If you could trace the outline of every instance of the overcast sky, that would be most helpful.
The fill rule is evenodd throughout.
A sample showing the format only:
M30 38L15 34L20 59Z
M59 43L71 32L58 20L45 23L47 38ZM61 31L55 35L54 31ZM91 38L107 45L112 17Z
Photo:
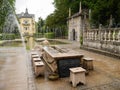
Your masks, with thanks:
M44 20L47 16L48 15L54 11L54 6L52 5L53 1L54 0L16 0L16 6L15 4L16 10L17 15L18 13L25 12L25 9L28 8L28 12L31 14L35 14L35 19L37 22L38 18L38 17L42 17Z

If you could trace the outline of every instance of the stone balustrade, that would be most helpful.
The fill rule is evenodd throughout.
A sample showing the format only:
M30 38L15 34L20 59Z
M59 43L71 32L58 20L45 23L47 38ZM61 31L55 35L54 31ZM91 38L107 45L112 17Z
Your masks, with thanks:
M107 51L113 53L119 54L120 52L120 28L102 28L102 29L100 28L98 29L96 29L84 30L83 35L83 46L85 47L89 47L98 49Z

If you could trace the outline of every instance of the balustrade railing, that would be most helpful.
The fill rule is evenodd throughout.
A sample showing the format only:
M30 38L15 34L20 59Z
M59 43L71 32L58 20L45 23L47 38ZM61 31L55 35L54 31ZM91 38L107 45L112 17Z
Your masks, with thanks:
M115 42L113 41L120 42L120 28L108 28L110 29L106 28L108 29L100 29L102 30L98 29L92 29L85 31L84 32L84 40L95 41L108 41Z
M83 35L83 46L88 48L89 47L90 47L106 51L113 53L119 54L118 53L120 54L120 28L105 28L103 29L96 29L84 30Z

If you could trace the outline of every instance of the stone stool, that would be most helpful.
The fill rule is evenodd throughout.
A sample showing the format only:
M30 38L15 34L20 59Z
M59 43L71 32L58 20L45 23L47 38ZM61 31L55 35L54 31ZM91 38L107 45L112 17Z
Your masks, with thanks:
M41 58L37 57L38 58L33 58L33 62L38 62L42 61Z
M80 83L86 84L85 73L86 70L81 67L78 67L74 68L70 68L70 82L72 82L73 87L77 87L75 86Z
M35 51L32 51L31 54L32 55L34 55L39 54Z
M38 62L42 61L41 58L37 57L38 58L33 58L32 61L32 65L34 65L34 62Z
M84 61L83 65L83 69L84 68L87 70L93 70L93 59L91 58L83 58L83 63Z
M39 55L37 54L33 54L35 55L31 55L31 60L33 60L33 58L39 58Z
M40 75L44 75L44 71L45 67L43 62L41 61L39 62L34 62L34 69L35 75L36 77Z

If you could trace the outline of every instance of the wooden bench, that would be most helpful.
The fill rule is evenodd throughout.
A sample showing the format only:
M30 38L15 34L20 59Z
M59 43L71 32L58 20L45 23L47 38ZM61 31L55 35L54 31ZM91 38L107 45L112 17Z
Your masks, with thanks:
M91 58L83 58L83 68L85 68L87 70L93 70L93 59Z
M70 68L70 82L72 82L73 87L77 87L75 86L80 83L86 84L85 74L86 70L81 67L78 67L74 68Z

